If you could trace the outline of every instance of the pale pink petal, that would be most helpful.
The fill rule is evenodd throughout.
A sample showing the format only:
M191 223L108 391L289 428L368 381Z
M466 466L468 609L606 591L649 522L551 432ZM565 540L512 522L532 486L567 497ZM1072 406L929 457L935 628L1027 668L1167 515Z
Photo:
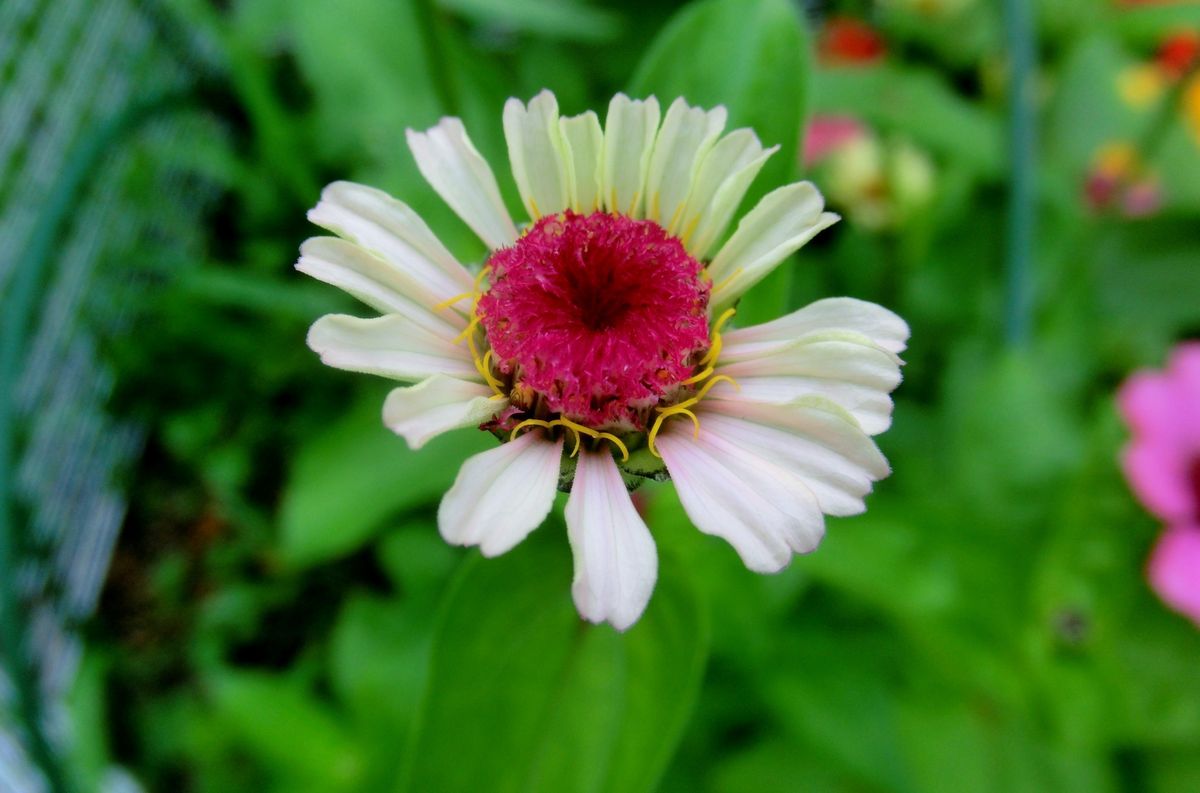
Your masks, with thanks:
M804 479L793 471L732 441L726 433L729 428L704 422L698 438L693 436L691 423L676 419L658 435L656 445L668 467L686 513L700 531L729 541L749 569L765 573L776 572L787 565L794 553L805 553L815 549L824 533L824 520L817 500Z
M594 451L583 450L580 454L574 480L565 511L570 544L574 554L575 570L572 591L577 608L582 616L592 622L610 622L617 630L624 631L639 619L649 600L657 578L657 558L655 544L646 525L636 511L614 460L608 450Z
M733 377L740 387L736 392L726 389L716 389L714 398L730 397L744 400L775 403L786 403L800 397L813 395L827 398L849 412L869 435L879 434L890 426L893 405L890 394L900 382L900 361L896 355L877 346L868 338L852 332L811 333L792 342L779 342L753 356L747 355L727 364L724 354L715 373Z
M478 545L484 556L495 556L510 550L543 522L552 507L558 480L563 440L550 441L534 430L498 447L475 455L464 463L453 485L443 498L438 511L438 525L443 538L451 544Z
M441 197L491 250L509 245L516 241L518 235L501 195L491 168L472 143L460 119L448 117L442 119L437 125L423 132L408 130L407 137L409 146L421 174Z
M477 425L490 419L510 404L507 398L497 398L489 386L442 375L436 375L412 386L395 389L388 394L383 407L383 419L386 426L406 440L412 449L418 449L431 439L450 430Z
M344 370L379 375L405 381L419 381L437 374L443 374L469 380L480 380L479 375L467 349L442 335L433 333L399 313L366 319L332 313L319 318L310 328L307 338L307 345L320 355L326 365Z
M1182 526L1169 529L1162 535L1151 556L1148 567L1148 576L1152 586L1165 603L1190 619L1200 627L1200 526Z
M876 304L852 298L840 297L820 300L770 322L726 332L723 336L724 345L722 359L733 360L746 355L756 354L763 345L792 341L808 334L832 331L849 331L861 334L883 349L898 354L904 350L910 334L907 324L893 312Z

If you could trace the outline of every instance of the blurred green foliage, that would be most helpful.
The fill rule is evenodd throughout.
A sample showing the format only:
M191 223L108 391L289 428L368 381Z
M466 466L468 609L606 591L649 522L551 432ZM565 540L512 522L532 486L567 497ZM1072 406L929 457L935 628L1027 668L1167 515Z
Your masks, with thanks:
M1163 35L1200 24L1193 4L1136 7L1094 0L1039 3L1041 157L1034 343L1016 351L1001 346L1005 78L999 12L990 3L827 2L811 20L789 0L697 0L693 3L559 0L238 0L225 4L186 0L167 5L163 22L206 42L192 66L216 92L234 134L179 156L220 183L224 195L208 224L212 259L168 282L146 309L149 332L115 348L121 388L113 409L148 422L152 442L130 485L132 506L75 699L79 773L94 774L113 758L155 790L257 791L998 791L1200 791L1200 633L1152 598L1142 568L1156 526L1129 497L1114 460L1123 441L1111 392L1131 368L1160 362L1172 341L1200 331L1200 143L1165 96L1148 109L1123 105L1115 85L1123 67L1150 59ZM748 573L729 547L692 529L669 485L642 491L663 564L649 613L627 635L582 624L571 605L565 531L557 515L509 555L490 561L441 543L432 516L461 459L491 440L481 433L455 433L415 455L380 425L381 385L323 368L303 343L306 325L322 313L356 306L290 270L321 183L347 177L386 189L414 206L463 260L478 260L484 249L421 180L404 143L404 130L461 114L514 210L520 205L506 172L500 110L507 96L528 97L547 86L570 113L603 108L617 89L729 106L731 119L781 147L756 187L756 196L800 175L804 123L815 114L843 114L921 148L935 165L935 195L921 213L882 233L843 221L747 297L745 315L761 320L825 295L848 294L896 309L914 328L893 428L880 442L896 473L878 486L863 517L831 520L823 547L773 578ZM1154 144L1142 153L1162 184L1162 208L1138 220L1087 206L1084 187L1098 147L1117 140ZM887 51L881 60L846 65L810 52L830 15L859 14L875 25Z

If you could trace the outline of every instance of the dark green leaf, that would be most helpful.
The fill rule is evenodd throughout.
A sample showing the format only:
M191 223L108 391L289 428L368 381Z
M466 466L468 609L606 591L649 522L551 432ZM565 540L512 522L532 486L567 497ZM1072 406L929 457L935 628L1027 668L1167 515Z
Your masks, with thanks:
M409 449L404 441L382 426L382 395L374 391L351 407L343 417L304 446L297 455L283 497L280 512L281 534L279 550L285 564L300 567L319 563L353 552L384 526L388 519L407 509L435 502L453 481L465 456L494 446L494 438L473 428L450 433L435 439L417 453Z
M570 599L571 563L561 536L546 536L564 529L553 521L536 536L499 559L472 558L448 598L436 634L429 681L414 742L410 746L406 791L533 791L652 791L672 754L697 692L707 648L707 628L690 589L670 566L664 566L651 606L638 624L625 634L581 622Z

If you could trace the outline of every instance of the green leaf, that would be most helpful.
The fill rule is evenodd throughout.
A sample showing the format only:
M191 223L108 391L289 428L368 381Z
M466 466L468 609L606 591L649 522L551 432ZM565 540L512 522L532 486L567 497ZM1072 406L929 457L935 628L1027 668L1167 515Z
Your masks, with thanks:
M438 4L445 9L459 14L476 22L512 28L524 32L548 37L589 42L609 41L621 33L622 18L613 12L581 3L558 0L438 0Z
M300 567L320 563L351 553L370 539L390 519L403 511L434 502L450 486L464 457L495 445L492 437L473 428L449 433L434 440L417 453L409 449L404 441L385 429L380 418L383 396L373 391L350 408L346 415L299 450L283 495L280 516L281 532L279 552L286 565Z
M359 743L367 752L367 790L384 790L396 779L402 758L396 747L402 746L410 728L427 672L434 614L423 605L399 599L385 599L356 594L345 604L331 638L330 651L330 684L340 703L345 705L360 737Z
M706 0L687 6L668 23L638 67L630 89L636 95L656 94L667 105L680 95L693 104L708 107L723 103L729 110L731 128L746 126L754 129L766 146L780 145L780 150L767 163L743 205L749 207L768 191L795 178L808 90L809 68L809 45L807 32L793 4L783 0ZM739 305L739 323L751 324L774 318L790 308L790 265L785 263L747 294Z
M288 781L281 789L312 791L347 791L356 789L363 773L364 764L360 749L333 715L302 685L286 678L251 672L226 672L211 682L211 692L215 701L216 715L229 739L271 770L272 776L281 782Z
M1002 168L1003 142L999 119L954 91L942 76L932 72L889 65L869 68L838 68L823 70L815 82L814 113L853 115L888 133L900 133L936 154L962 164L983 175L999 176Z
M435 637L428 687L410 756L405 789L416 791L610 791L650 791L655 787L673 753L696 696L707 650L707 627L691 589L671 564L664 564L653 600L641 621L625 634L581 622L570 599L571 562L556 521L536 536L500 559L472 558L448 596Z

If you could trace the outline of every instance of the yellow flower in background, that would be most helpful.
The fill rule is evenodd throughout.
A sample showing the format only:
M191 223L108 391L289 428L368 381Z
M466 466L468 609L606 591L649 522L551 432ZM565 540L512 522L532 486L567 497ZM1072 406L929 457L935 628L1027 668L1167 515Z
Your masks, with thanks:
M1139 63L1122 69L1117 78L1117 92L1122 101L1131 108L1144 111L1161 98L1168 84L1166 77L1156 63Z
M1184 90L1182 101L1182 111L1185 124L1196 145L1200 148L1200 75L1191 79Z

